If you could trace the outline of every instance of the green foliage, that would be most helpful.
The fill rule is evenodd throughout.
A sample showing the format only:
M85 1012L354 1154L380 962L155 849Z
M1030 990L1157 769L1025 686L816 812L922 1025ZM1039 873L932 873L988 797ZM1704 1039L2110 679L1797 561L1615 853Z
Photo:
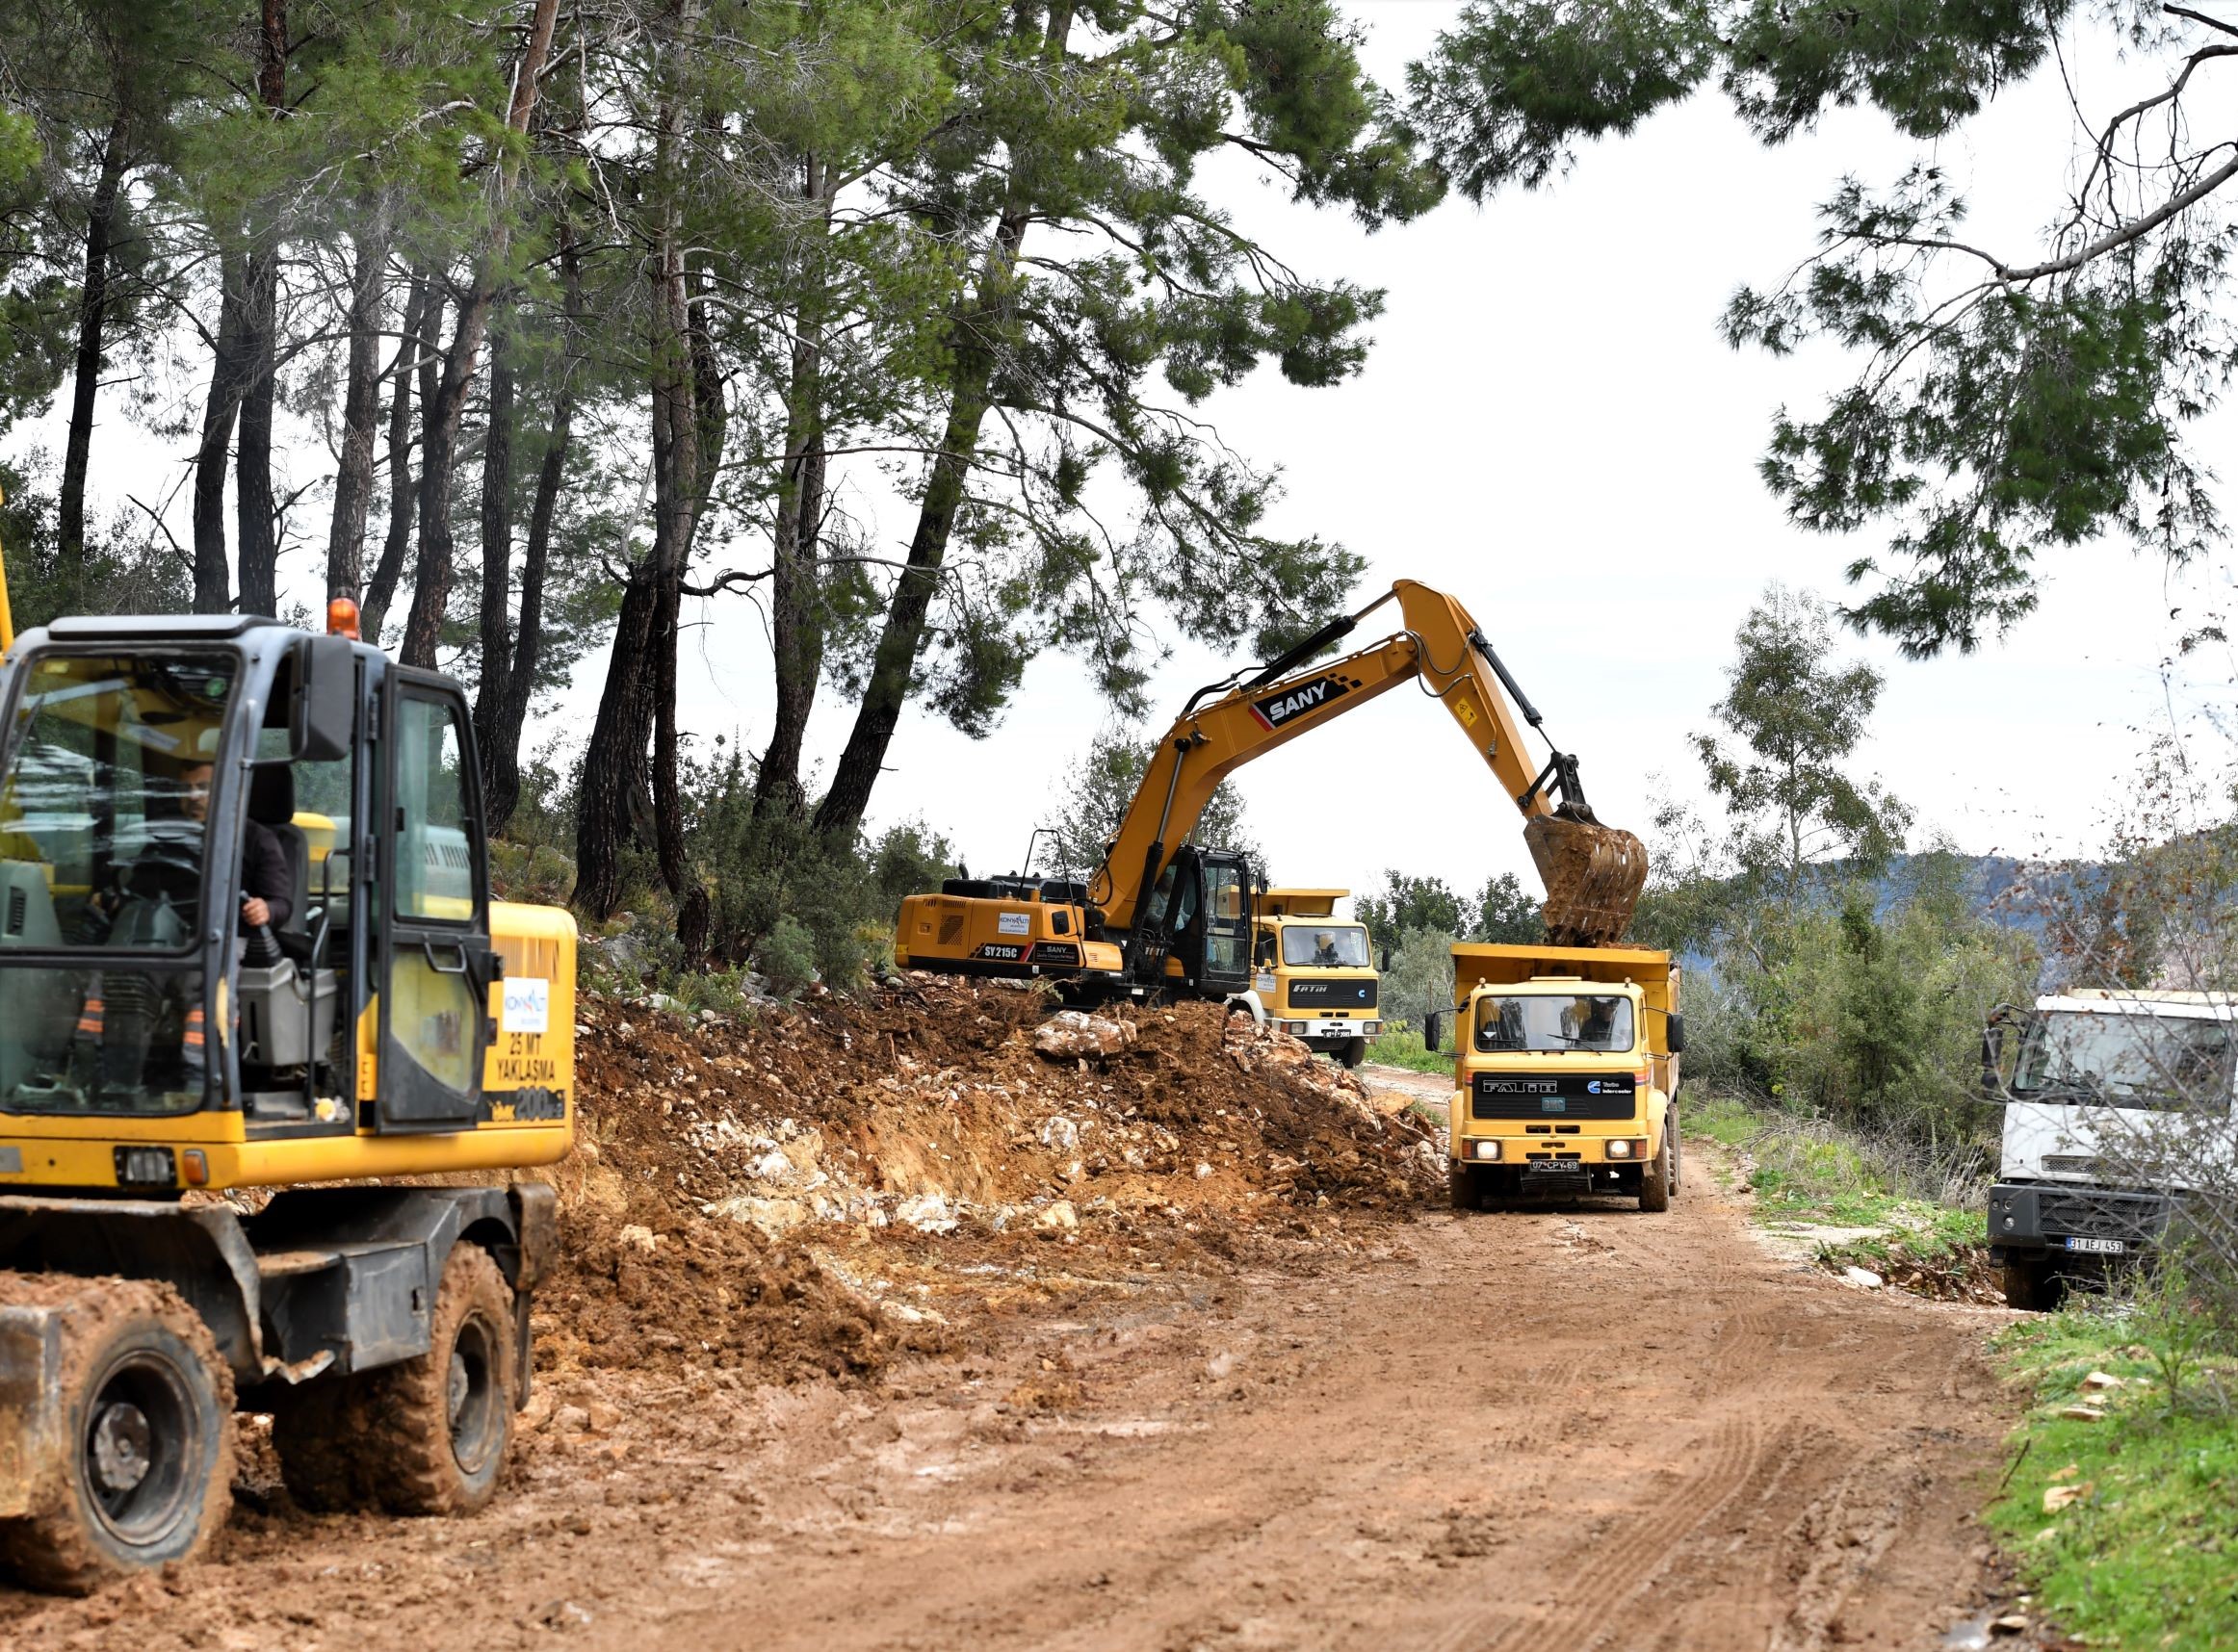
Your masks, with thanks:
M1882 684L1870 666L1835 660L1827 613L1812 598L1774 584L1749 612L1737 632L1726 696L1711 710L1731 741L1708 734L1692 736L1711 793L1725 806L1731 824L1729 851L1744 874L1770 882L1787 899L1800 891L1807 863L1832 852L1869 872L1900 848L1910 813L1874 781L1854 781L1843 767L1862 738Z
M2168 1338L2194 1339L2196 1329L2180 1316L2074 1308L2013 1325L1998 1340L2003 1362L2033 1388L2034 1400L2011 1444L2016 1459L1989 1512L1989 1524L2005 1541L2041 1611L2070 1636L2096 1645L2196 1648L2208 1652L2238 1648L2238 1613L2232 1610L2233 1557L2238 1555L2238 1366L2229 1350L2176 1349ZM2102 1422L2067 1419L2058 1413L2084 1397L2109 1411ZM2085 1394L2081 1381L2094 1371L2125 1381L2112 1395ZM2045 1510L2046 1492L2072 1487L2081 1495L2057 1511ZM2188 1387L2172 1392L2171 1369L2190 1373Z
M1464 930L1462 902L1443 880L1434 876L1417 877L1387 868L1383 891L1355 896L1354 913L1380 944L1393 944L1417 931L1436 931L1451 940Z
M1366 1062L1432 1073L1451 1073L1454 1064L1452 1056L1448 1051L1429 1051L1419 1031L1386 1020L1385 1031L1368 1044L1365 1057Z
M754 948L754 959L769 982L772 992L789 998L803 991L816 977L820 947L809 928L788 913L781 916Z
M1451 1008L1456 980L1450 951L1456 938L1447 930L1418 926L1398 930L1384 929L1373 933L1391 949L1391 968L1382 971L1379 993L1380 1011L1387 1019L1395 1018L1418 1027L1425 1016Z
M1890 527L1887 555L1856 557L1847 573L1866 593L1846 617L1892 636L1912 656L1974 648L2034 608L2040 552L2119 531L2180 563L2221 540L2225 528L2189 431L2219 400L2238 350L2224 306L2235 223L2222 194L2236 174L2213 149L2153 135L2183 131L2227 47L2224 23L2186 8L2085 8L2065 0L1952 6L1907 0L1792 4L1780 0L1475 0L1409 78L1427 144L1473 198L1510 183L1533 188L1566 167L1577 142L1626 131L1715 75L1739 118L1766 144L1810 129L1828 110L1870 103L1906 137L1941 143L2003 90L2060 62L2086 56L2091 27L2110 19L2136 59L2160 64L2165 87L2116 112L2074 107L2078 149L2093 158L2041 246L1999 252L1973 240L1945 144L1883 191L1845 176L1822 208L1818 246L1771 290L1741 289L1724 316L1727 338L1784 354L1822 338L1861 355L1860 374L1813 418L1779 413L1761 468L1767 483L1803 527L1844 534L1875 521Z
M1495 943L1529 944L1541 942L1546 934L1541 900L1529 892L1514 873L1501 873L1489 877L1472 901L1472 918L1467 937L1470 941Z

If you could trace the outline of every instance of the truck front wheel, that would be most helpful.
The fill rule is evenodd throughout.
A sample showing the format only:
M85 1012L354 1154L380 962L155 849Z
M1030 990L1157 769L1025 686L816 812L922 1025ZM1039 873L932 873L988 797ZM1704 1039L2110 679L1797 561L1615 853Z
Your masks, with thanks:
M1335 1053L1342 1066L1349 1070L1358 1068L1364 1062L1367 1040L1356 1037L1342 1042Z
M1478 1174L1473 1167L1460 1163L1449 1163L1448 1178L1450 1205L1454 1210L1474 1210L1480 1206L1482 1190Z
M0 1565L32 1588L82 1595L116 1578L194 1556L225 1521L231 1503L233 1387L205 1323L171 1286L143 1280L75 1281L34 1294L50 1298L61 1326L53 1397L61 1411L56 1449L47 1461L27 1465L39 1484L29 1514L0 1523Z
M2002 1269L2003 1291L2009 1307L2021 1310L2049 1312L2058 1307L2063 1292L2063 1280L2050 1270L2045 1257L2007 1254Z
M1642 1169L1638 1207L1644 1212L1658 1213L1668 1210L1675 1185L1673 1131L1666 1126L1656 1157Z

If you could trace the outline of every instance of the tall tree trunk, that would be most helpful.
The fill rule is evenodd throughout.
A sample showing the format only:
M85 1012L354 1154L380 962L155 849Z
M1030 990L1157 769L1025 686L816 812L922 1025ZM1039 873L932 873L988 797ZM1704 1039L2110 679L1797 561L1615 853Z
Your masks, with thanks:
M517 181L518 160L508 151L499 168L496 188L501 198L487 248L477 264L475 279L460 306L438 394L424 405L420 503L420 544L413 596L400 655L404 663L432 667L453 581L454 561L449 521L456 437L509 241L509 222L501 203ZM528 38L517 65L507 124L517 134L527 134L533 115L539 80L551 44L559 0L536 0Z
M994 341L1007 319L1017 277L1016 263L1033 201L1014 163L995 236L972 304L950 330L953 345L950 413L940 450L931 466L904 569L896 584L856 720L814 821L820 835L829 839L850 839L860 826L904 705L958 508L962 504L997 363ZM1072 20L1072 5L1061 0L1050 8L1041 47L1045 59L1062 58Z
M513 466L514 379L507 318L502 314L490 330L491 349L481 488L481 522L482 579L479 628L481 667L474 710L477 744L486 776L499 710L507 696L511 659L510 611Z
M223 614L232 607L224 515L224 487L234 427L247 373L245 291L247 283L247 259L239 253L221 254L221 314L200 443L196 452L193 511L195 612Z
M276 615L276 528L271 466L275 398L276 315L279 249L277 226L267 226L248 254L245 300L247 380L243 394L236 465L236 547L241 611L252 614ZM261 0L257 93L269 119L285 116L287 0Z
M704 939L705 897L690 879L683 845L674 713L676 634L682 585L710 464L701 409L719 394L703 331L695 325L675 194L684 161L682 103L672 90L664 96L658 122L655 178L667 189L653 262L652 414L655 493L654 547L631 574L596 721L585 755L585 784L579 801L576 905L595 917L609 916L619 896L620 855L635 838L631 804L647 779L653 795L655 843L664 881L679 900L679 936L694 953ZM693 0L677 0L676 39L685 36ZM683 934L688 921L703 927L697 938ZM648 777L647 743L657 746Z
M277 614L275 512L271 471L275 391L277 252L269 250L248 254L244 311L244 382L236 461L236 548L240 612L247 614Z
M125 168L128 140L127 117L120 110L106 139L99 174L89 210L71 411L67 430L58 522L60 571L70 607L81 606L84 599L84 504L95 402L104 357L107 293L118 196Z
M796 310L787 401L787 434L777 515L773 526L770 608L775 703L770 738L757 771L753 813L756 823L800 814L806 802L799 773L805 736L820 673L824 643L819 555L826 465L821 370L820 269L811 269L804 284L811 294ZM803 167L803 194L818 206L819 240L829 228L831 168L811 155Z
M481 749L485 777L485 808L492 836L505 831L520 800L520 742L542 655L544 598L552 534L571 445L578 342L581 337L582 303L579 255L568 224L560 227L560 259L567 317L567 353L560 369L523 553L518 616L504 693L491 719L491 732Z
M373 226L356 240L349 315L350 342L345 389L342 435L329 536L326 578L327 597L360 598L362 585L364 540L374 478L379 413L380 323L386 299L389 205L384 200Z
M443 299L434 278L421 271L413 276L407 297L397 354L391 370L395 377L388 419L389 498L386 531L382 551L369 581L361 610L361 638L377 647L409 545L416 493L411 472L412 401L415 374L425 381L431 378L432 341L440 327Z

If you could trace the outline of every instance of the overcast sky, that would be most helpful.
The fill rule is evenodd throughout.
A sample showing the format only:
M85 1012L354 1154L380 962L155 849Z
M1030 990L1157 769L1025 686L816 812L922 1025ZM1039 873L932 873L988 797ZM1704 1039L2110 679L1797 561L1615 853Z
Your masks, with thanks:
M1770 580L1839 597L1843 564L1879 547L1879 534L1815 538L1790 527L1755 474L1770 415L1782 403L1809 412L1852 366L1830 350L1783 361L1725 348L1714 323L1736 283L1771 284L1812 245L1813 208L1844 170L1883 185L1916 153L1869 113L1848 113L1777 152L1757 146L1713 92L1588 152L1557 187L1475 209L1456 199L1415 225L1367 237L1342 216L1300 209L1239 168L1214 186L1241 220L1297 268L1387 290L1366 372L1337 390L1296 391L1269 370L1209 408L1229 443L1288 478L1271 530L1337 538L1368 559L1363 596L1408 577L1452 591L1470 608L1582 770L1602 819L1645 830L1657 787L1695 798L1702 787L1685 736L1707 726L1738 623ZM2074 852L2097 843L2143 741L2171 716L2228 702L2228 659L2191 663L2171 695L2159 667L2175 635L2168 610L2221 600L2228 559L2173 583L2157 562L2107 545L2050 557L2039 614L1977 657L1907 663L1882 642L1844 643L1884 670L1887 687L1861 762L1916 810L1918 842L1940 834L1969 851ZM1239 772L1253 825L1279 881L1370 888L1386 867L1439 875L1465 891L1502 869L1531 878L1515 811L1441 710L1401 690ZM1076 660L1042 658L997 732L976 742L914 710L905 716L872 806L872 826L922 814L980 872L1015 865L1063 769L1108 715ZM2071 126L2057 82L2041 77L1936 157L1966 183L1975 240L2019 252L2057 207ZM737 601L701 605L685 643L682 724L696 735L766 742L770 705L767 638L755 611ZM1372 70L1392 86L1457 10L1438 0L1359 4ZM1194 688L1240 663L1182 646L1155 679L1159 727ZM2084 107L2103 114L2138 81L2108 47L2071 65ZM605 669L604 654L589 658L542 730L586 731ZM846 739L853 710L825 692L810 733L810 761L825 768ZM321 529L282 568L291 594L315 605L325 544ZM145 482L107 446L93 485L98 515ZM886 545L906 543L910 511L857 495ZM767 547L706 545L711 565L759 566ZM175 478L179 445L143 435L131 446ZM288 455L299 481L326 463L310 442ZM58 420L18 436L60 451Z

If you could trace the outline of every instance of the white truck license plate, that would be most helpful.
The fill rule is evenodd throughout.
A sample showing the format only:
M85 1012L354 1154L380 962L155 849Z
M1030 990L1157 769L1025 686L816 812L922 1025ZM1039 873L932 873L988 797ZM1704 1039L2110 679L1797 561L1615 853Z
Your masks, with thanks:
M2069 1252L2112 1254L2125 1253L2126 1242L2120 1240L2074 1236L2069 1236L2064 1243Z

